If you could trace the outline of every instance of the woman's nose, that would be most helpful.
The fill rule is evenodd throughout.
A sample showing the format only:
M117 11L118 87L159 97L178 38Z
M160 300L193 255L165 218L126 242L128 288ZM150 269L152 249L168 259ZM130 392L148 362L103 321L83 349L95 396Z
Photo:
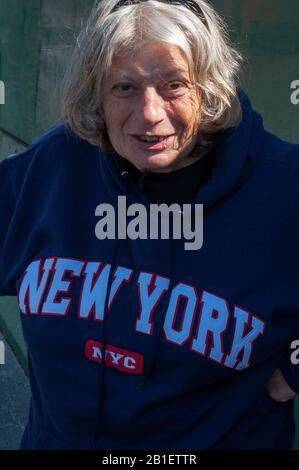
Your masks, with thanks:
M156 90L156 89L151 87L144 90L140 99L140 105L138 111L140 114L139 116L143 118L147 123L154 123L160 121L164 119L166 114L165 108L165 104L163 98Z

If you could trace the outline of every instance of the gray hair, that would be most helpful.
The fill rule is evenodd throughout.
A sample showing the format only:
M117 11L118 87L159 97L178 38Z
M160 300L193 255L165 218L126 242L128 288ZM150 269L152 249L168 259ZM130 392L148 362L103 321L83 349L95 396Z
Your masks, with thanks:
M154 0L150 0L123 6L117 10L118 0L96 1L85 26L78 37L74 52L64 78L61 115L75 133L92 144L98 145L108 153L113 151L107 132L103 115L101 99L103 87L114 57L123 49L134 52L142 47L146 42L159 41L180 47L185 53L194 82L201 97L201 114L198 130L198 151L205 154L213 145L213 133L235 126L240 121L242 112L237 90L242 59L241 54L231 45L227 27L222 19L206 0L194 0L201 8L205 21L185 6Z

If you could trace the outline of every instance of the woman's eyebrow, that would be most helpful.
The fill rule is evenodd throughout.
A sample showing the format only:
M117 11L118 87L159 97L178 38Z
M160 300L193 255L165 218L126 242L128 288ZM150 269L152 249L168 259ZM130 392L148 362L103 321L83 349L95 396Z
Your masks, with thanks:
M175 69L171 69L165 72L157 72L157 75L162 78L170 78L175 75L181 75L188 76L188 74L185 69L176 68ZM127 74L117 73L116 71L116 73L112 75L111 79L114 80L131 80L143 78L143 76L135 72L130 73L132 74L125 73Z
M161 73L161 76L168 78L174 75L182 75L186 76L188 74L186 70L184 69L179 68L175 68L170 70L169 70L163 73Z

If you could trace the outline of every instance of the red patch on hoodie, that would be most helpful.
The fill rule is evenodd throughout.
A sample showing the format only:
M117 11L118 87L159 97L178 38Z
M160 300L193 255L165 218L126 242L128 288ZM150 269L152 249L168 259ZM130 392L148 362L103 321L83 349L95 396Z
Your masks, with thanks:
M143 356L135 352L123 349L106 344L105 357L105 362L108 367L112 367L123 372L135 375L141 375L143 370L143 364L144 360ZM85 346L85 355L88 359L98 363L102 363L102 343L94 340L88 340Z

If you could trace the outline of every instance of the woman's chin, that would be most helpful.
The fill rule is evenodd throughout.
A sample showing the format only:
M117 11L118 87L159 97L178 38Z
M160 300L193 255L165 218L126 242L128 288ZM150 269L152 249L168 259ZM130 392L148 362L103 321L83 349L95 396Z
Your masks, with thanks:
M159 154L154 154L150 155L143 156L139 155L136 159L130 161L135 166L141 171L162 172L172 171L172 167L174 163L175 159L171 158L167 155Z

